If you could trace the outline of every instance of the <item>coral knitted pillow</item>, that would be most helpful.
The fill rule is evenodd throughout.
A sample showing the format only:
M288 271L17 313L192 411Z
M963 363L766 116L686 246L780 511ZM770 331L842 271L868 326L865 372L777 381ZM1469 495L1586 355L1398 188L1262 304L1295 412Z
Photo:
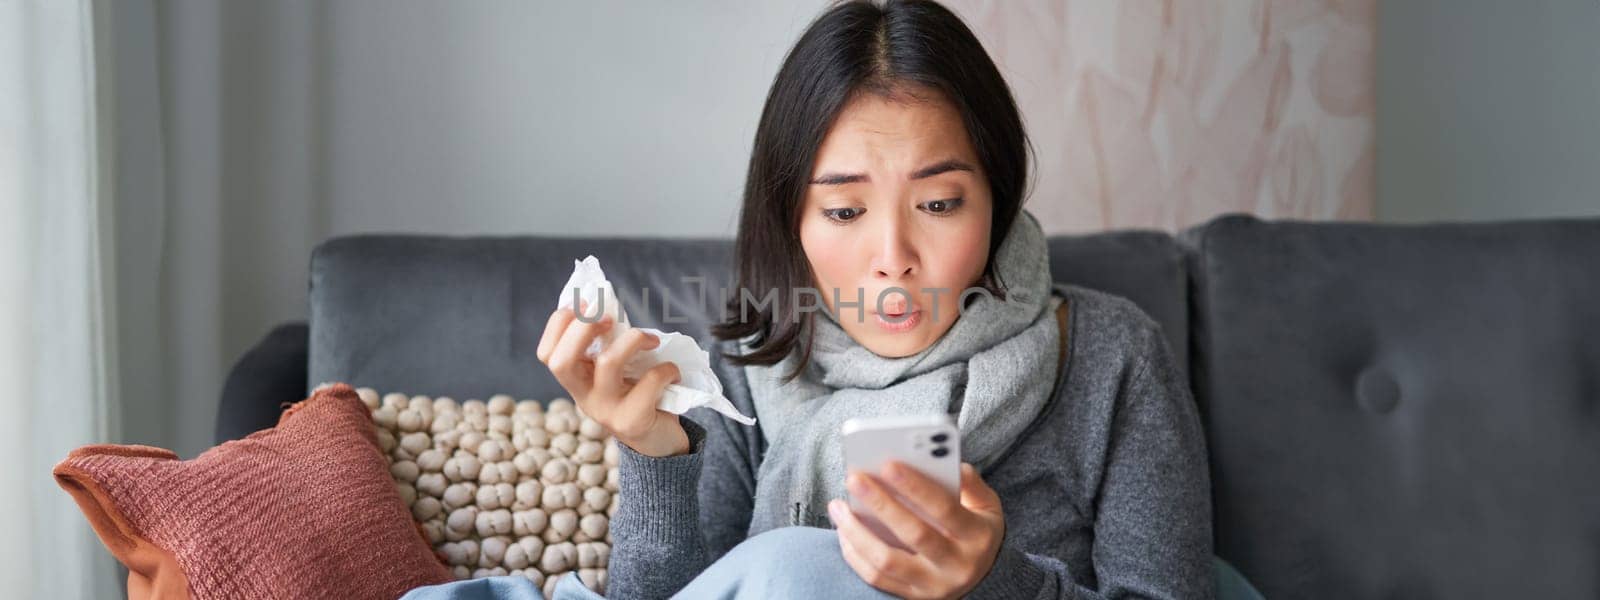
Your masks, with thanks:
M393 482L367 408L351 386L338 384L321 388L283 413L277 426L213 448L186 462L168 450L138 445L90 445L73 450L53 471L58 484L72 495L107 548L129 569L129 598L304 598L393 599L416 587L448 582L452 578L412 519Z
M508 394L460 402L448 397L410 396L362 388L357 391L372 413L380 447L387 453L398 489L428 538L460 579L508 575L526 576L551 596L559 576L576 575L589 589L603 593L610 551L609 519L618 506L617 443L598 422L583 415L571 400L558 397L545 407L533 400L514 401Z

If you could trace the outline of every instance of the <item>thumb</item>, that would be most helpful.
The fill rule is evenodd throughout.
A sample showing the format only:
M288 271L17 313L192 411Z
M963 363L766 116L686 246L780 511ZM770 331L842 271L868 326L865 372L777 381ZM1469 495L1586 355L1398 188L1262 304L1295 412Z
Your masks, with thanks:
M983 481L976 468L969 463L963 462L961 466L960 495L960 504L970 511L984 513L1000 513L1000 500L997 493Z
M660 400L667 386L682 379L676 363L664 362L649 368L635 385L626 393L624 403L631 405L637 405L637 410L645 411L647 407L654 408Z

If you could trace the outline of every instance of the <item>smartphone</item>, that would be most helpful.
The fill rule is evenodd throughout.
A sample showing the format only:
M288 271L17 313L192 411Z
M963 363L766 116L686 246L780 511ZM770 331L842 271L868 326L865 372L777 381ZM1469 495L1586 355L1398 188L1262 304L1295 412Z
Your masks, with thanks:
M959 494L961 460L959 430L948 414L861 418L852 418L842 424L841 431L844 463L847 469L857 469L882 479L882 467L890 460L899 461L916 469L937 482L952 495ZM851 496L848 500L853 512L865 525L887 543L898 548L908 549L873 513L870 507ZM921 516L928 518L912 503L902 499L902 503Z

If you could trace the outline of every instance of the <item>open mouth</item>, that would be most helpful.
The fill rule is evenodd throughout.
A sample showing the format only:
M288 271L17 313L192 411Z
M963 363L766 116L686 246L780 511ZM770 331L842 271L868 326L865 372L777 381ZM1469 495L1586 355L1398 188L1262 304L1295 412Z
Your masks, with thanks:
M902 332L911 330L918 326L922 320L923 314L922 310L913 310L909 312L892 313L888 312L874 313L874 319L883 330L891 332Z

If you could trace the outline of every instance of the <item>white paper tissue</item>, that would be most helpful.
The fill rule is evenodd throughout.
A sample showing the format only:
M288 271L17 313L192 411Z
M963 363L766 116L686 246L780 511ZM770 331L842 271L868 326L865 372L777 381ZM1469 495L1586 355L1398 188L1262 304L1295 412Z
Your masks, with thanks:
M657 407L677 415L699 406L706 406L744 425L753 425L756 419L741 414L723 394L723 386L709 365L709 354L691 337L680 333L642 327L637 329L657 337L661 342L654 350L641 350L622 367L623 377L636 380L652 367L665 362L676 363L680 373L681 382L667 385ZM611 316L615 325L607 332L597 337L586 350L586 355L592 357L599 354L627 330L632 328L611 283L607 280L596 258L591 255L576 263L573 273L561 291L556 305L577 308L573 303L573 288L578 290L577 297L592 311L603 303L605 313Z

